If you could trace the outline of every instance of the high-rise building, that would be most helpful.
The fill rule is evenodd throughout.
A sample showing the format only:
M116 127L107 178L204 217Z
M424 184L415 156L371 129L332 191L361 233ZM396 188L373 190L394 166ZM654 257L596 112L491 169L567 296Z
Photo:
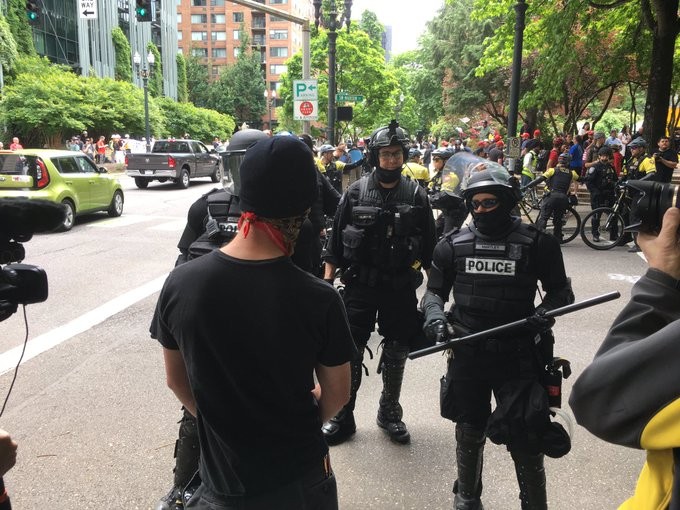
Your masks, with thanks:
M288 70L285 61L301 48L303 42L302 27L275 15L257 11L234 2L226 0L177 0L177 30L180 50L186 54L200 57L208 68L209 74L213 79L218 78L221 68L235 62L241 45L242 29L247 31L253 51L259 53L262 71L267 89L271 91L278 90L280 83L280 75ZM256 0L257 2L293 15L313 20L313 8L311 0ZM274 112L272 122L277 121Z
M86 76L92 72L98 77L115 77L115 52L111 34L114 27L120 27L129 41L131 48L129 63L133 66L132 57L135 52L146 56L148 43L152 41L161 53L164 89L164 96L177 99L177 22L175 4L178 0L154 0L152 22L138 22L135 15L136 0L98 0L94 2L96 9L89 14L81 7L84 2L69 0L38 0L39 18L31 24L35 48L38 54L49 58L53 62L68 65L81 74ZM133 72L135 83L141 87L141 79ZM0 0L4 13L7 7L7 0Z

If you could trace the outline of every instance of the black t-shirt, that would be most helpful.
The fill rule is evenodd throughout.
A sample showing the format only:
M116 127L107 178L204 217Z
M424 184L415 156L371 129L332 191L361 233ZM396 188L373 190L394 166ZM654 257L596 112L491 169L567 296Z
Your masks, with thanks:
M660 161L655 161L656 171L656 182L669 183L671 182L674 169L667 166ZM658 152L659 156L667 161L671 161L678 162L678 154L671 149L666 149L668 150L662 152Z
M202 480L212 492L227 496L245 493L252 495L268 491L291 481L321 461L328 449L322 435L318 406L310 392L314 386L313 372L316 365L337 366L350 361L356 354L342 301L336 290L321 280L300 270L286 257L261 261L245 261L232 258L217 250L175 268L168 277L159 298L151 332L166 349L181 349L198 409L197 423L201 445L200 469Z

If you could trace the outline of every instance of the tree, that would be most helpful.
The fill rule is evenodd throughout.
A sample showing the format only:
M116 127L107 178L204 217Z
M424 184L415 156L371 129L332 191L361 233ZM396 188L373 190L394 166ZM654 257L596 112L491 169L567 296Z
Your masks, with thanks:
M399 85L392 70L386 65L382 48L376 47L365 32L353 27L350 32L343 30L338 33L336 45L338 67L336 72L337 90L365 97L362 102L353 104L353 120L351 124L356 132L366 134L381 125L385 125L394 117L395 107L399 100ZM326 31L320 30L311 42L311 56L310 75L318 80L319 123L327 123L328 93L328 41ZM302 64L301 53L299 52L287 61L288 71L283 77L279 97L283 98L284 103L280 110L279 121L288 129L294 131L299 130L299 126L293 119L293 105L292 82L302 77Z
M383 25L378 20L377 15L373 12L365 9L362 14L361 19L358 25L360 30L363 30L378 47L382 47L382 42L383 34L385 30Z
M115 79L128 82L132 82L132 72L131 47L127 38L121 28L117 26L112 29L111 35L115 53L115 69L114 71Z
M233 118L215 111L196 107L190 103L180 103L166 97L155 100L163 111L166 119L165 135L176 136L189 132L192 138L208 142L213 140L215 136L225 139L229 138L234 131L235 123Z
M225 68L218 81L211 85L210 95L211 99L210 106L218 111L231 114L239 124L244 122L255 125L259 125L261 117L266 113L266 104L263 94L265 87L264 79L261 69L260 53L252 51L249 38L245 30L241 30L242 37L239 54L235 63Z
M0 66L2 66L3 74L7 74L14 67L19 55L16 42L11 32L8 22L4 17L0 16Z
M186 59L186 73L188 96L188 100L195 105L201 107L206 107L210 102L210 81L208 71L206 67L197 56L190 54Z
M11 33L16 43L18 52L24 55L35 55L35 48L32 35L32 29L29 24L26 15L26 4L25 0L7 0L7 4L6 19Z
M178 52L176 56L177 74L177 100L180 102L188 102L187 76L187 67L186 60L182 52Z

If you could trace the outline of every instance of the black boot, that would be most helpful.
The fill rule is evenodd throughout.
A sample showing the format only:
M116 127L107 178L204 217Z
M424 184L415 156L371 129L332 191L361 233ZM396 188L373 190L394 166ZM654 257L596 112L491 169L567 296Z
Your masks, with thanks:
M181 420L174 455L175 459L174 478L174 486L167 495L160 500L156 507L156 510L180 510L184 508L182 497L182 491L187 486L198 469L198 464L200 453L200 448L198 436L196 420L187 410L183 408L183 416Z
M340 444L345 441L356 432L356 426L353 414L357 393L361 383L363 369L362 360L351 361L351 385L350 400L336 416L332 418L322 426L322 432L328 445L332 446Z
M514 452L510 451L514 463L520 490L521 510L547 510L546 477L544 467L544 458L543 454L532 454L518 451Z
M461 423L456 425L456 456L458 476L453 488L454 495L454 510L484 510L480 499L482 490L481 476L483 463L483 453L485 441L484 431L474 428L470 425Z
M386 431L391 440L401 444L407 444L410 440L410 434L402 420L403 410L399 402L404 370L408 349L401 346L395 342L385 342L381 360L379 364L383 380L383 389L380 400L377 418L377 424Z

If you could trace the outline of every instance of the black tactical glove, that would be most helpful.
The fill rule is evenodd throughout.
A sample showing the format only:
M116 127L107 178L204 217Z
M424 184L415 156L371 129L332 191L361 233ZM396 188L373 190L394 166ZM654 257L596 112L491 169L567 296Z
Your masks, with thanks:
M445 320L440 319L436 319L426 324L423 329L426 337L430 342L439 343L447 340L449 336L448 331L448 326Z
M534 314L527 318L527 323L530 328L539 333L546 331L550 329L554 326L555 322L554 318L545 316L546 310L543 308L537 308Z

